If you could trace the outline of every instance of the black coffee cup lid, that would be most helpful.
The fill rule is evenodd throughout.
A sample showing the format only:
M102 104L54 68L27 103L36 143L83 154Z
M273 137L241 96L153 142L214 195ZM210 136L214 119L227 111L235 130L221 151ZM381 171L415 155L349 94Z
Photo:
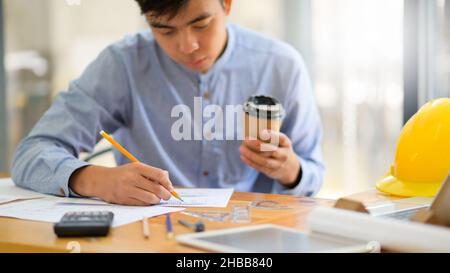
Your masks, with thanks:
M243 108L244 112L250 115L258 118L275 119L283 119L285 114L284 108L278 100L274 98L265 96L251 96L245 103Z

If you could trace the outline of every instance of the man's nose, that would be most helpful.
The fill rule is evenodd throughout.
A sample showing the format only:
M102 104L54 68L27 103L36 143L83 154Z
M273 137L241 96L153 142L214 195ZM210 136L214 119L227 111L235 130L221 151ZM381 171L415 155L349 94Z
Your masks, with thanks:
M199 44L195 36L188 33L185 33L180 35L179 46L180 51L185 54L190 54L194 52L199 49Z

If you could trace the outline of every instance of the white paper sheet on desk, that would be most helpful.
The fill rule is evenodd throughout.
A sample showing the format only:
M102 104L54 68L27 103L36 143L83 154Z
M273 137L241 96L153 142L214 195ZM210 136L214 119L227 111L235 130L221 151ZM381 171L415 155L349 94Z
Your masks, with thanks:
M18 198L13 196L0 194L0 204L8 203L13 201L18 200Z
M234 190L235 189L176 189L177 192L183 200L183 202L173 197L167 201L163 201L157 206L164 207L193 207L216 208L223 208L227 207L229 201ZM65 205L81 205L108 206L112 206L107 203L100 200L92 199L64 198L59 198L58 204Z
M177 192L183 200L183 202L173 197L169 200L160 202L160 206L171 207L200 207L219 208L223 208L227 207L229 201L233 193L234 189L196 189L176 189Z
M43 197L34 197L36 198L26 197L15 196L0 194L0 205L6 204L11 202L18 201L28 200L41 198Z
M1 195L5 195L16 198L16 200L22 200L47 197L46 196L48 195L46 195L29 190L17 187L13 182L12 179L8 178L9 179L0 179L0 193Z
M112 226L116 227L138 221L145 217L151 217L174 212L182 211L183 209L179 208L157 207L159 206L145 207L138 207L111 205L110 204L102 205L93 205L88 203L93 201L91 200L81 199L77 201L86 200L86 204L71 204L60 202L66 198L47 197L47 198L23 201L7 204L0 206L0 216L29 220L55 223L59 221L65 213L73 211L110 211L114 213L114 218Z
M432 203L434 198L430 197L414 197L410 198L406 198L398 200L369 203L365 204L367 209L372 216L379 216L384 214L391 213L402 210L408 209L429 207Z

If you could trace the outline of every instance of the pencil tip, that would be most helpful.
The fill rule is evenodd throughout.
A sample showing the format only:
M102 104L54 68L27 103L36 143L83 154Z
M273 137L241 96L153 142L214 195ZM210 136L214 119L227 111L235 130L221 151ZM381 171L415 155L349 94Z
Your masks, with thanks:
M179 200L183 202L185 201L179 196L179 194L174 191L172 192L171 192L174 197Z

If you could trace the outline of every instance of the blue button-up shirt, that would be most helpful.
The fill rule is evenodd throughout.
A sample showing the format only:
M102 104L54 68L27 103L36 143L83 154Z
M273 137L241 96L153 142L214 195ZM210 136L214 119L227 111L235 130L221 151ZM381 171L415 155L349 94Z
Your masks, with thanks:
M310 81L304 62L299 54L291 47L283 43L234 25L228 25L228 42L225 51L210 70L205 74L194 72L175 62L160 48L149 30L127 37L123 40L106 48L78 79L71 83L68 92L62 92L32 131L21 143L16 152L12 168L13 180L17 185L44 193L68 196L74 195L68 186L69 179L74 171L89 164L78 159L80 152L91 152L100 139L99 131L104 130L113 134L116 139L142 162L169 171L171 180L175 186L216 188L231 187L238 191L304 195L313 195L321 187L324 170L320 145L322 133L320 117L315 103ZM202 97L201 106L216 105L225 110L227 105L242 105L250 96L259 94L276 97L283 105L287 113L281 129L292 141L293 147L301 163L302 174L300 183L294 189L286 188L279 183L243 163L240 159L240 140L208 140L203 137L196 141L192 127L192 140L181 140L174 138L171 132L173 125L180 118L173 116L172 109L178 105L186 105L194 116L194 102ZM122 154L115 152L117 164L124 164L129 162ZM204 116L204 123L212 119Z

